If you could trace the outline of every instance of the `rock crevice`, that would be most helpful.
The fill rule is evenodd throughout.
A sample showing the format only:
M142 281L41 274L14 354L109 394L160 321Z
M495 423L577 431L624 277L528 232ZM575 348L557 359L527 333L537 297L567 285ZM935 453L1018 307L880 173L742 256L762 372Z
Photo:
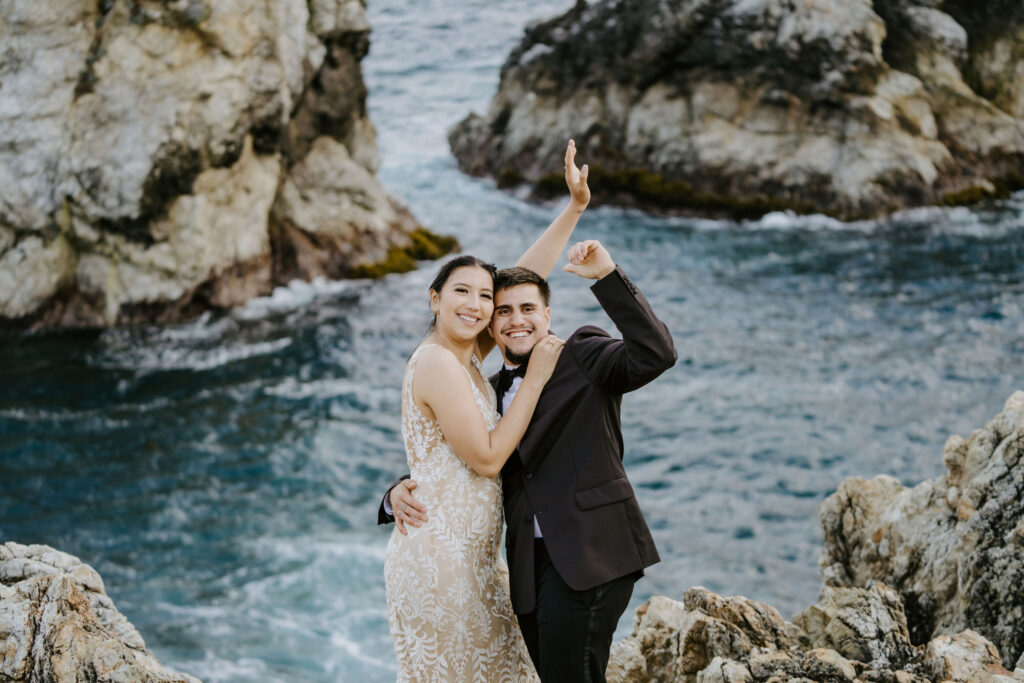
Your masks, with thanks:
M41 326L97 326L145 321L174 321L206 309L231 307L295 278L345 277L367 266L387 262L392 249L413 249L417 220L373 177L379 163L374 128L367 115L360 61L367 53L370 29L361 0L288 0L277 2L188 0L123 2L10 0L0 20L5 52L0 68L0 182L6 190L0 197L0 323ZM312 257L281 269L277 249L292 249L297 239ZM319 204L296 203L289 194L297 187ZM314 209L330 216L311 227L308 216ZM296 176L314 165L320 174Z

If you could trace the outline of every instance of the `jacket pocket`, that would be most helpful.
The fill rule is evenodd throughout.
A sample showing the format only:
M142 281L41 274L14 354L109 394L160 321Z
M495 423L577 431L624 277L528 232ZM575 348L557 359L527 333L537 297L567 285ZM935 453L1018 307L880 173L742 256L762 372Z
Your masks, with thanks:
M585 489L577 490L574 495L577 507L582 511L625 500L634 496L633 490L627 478L623 477L609 482Z

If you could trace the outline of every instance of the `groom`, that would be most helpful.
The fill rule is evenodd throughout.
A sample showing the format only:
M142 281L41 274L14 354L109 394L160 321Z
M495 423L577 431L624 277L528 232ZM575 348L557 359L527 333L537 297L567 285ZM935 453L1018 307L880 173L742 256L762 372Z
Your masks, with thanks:
M510 573L511 599L533 662L544 682L604 681L613 634L642 570L660 560L622 464L623 446L620 424L621 395L653 380L675 363L676 353L667 327L657 318L646 299L614 263L606 249L594 240L572 246L566 270L596 281L591 290L624 337L617 340L595 326L581 327L568 339L553 374L542 392L528 430L501 472L507 528L506 548ZM499 412L505 413L518 387L534 344L549 334L550 292L547 282L533 271L518 267L500 270L495 285L494 313L489 329L506 362L503 370L490 379L496 388ZM407 478L388 492L379 512L379 523L397 521L399 529L425 521L427 511L410 493L416 484Z

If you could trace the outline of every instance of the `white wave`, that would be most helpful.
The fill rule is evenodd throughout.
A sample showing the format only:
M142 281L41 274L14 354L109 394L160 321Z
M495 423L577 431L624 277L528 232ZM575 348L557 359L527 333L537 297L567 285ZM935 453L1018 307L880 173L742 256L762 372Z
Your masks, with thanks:
M139 371L184 370L208 370L223 366L233 362L259 356L275 354L293 344L292 338L284 337L275 340L232 346L217 346L210 349L153 347L131 347L110 351L97 361L97 365L108 369L119 368L128 368Z
M823 214L799 215L791 211L774 211L763 215L759 219L741 221L740 225L746 229L780 230L793 229L815 231L840 231L844 230L861 231L868 231L876 229L879 224L875 221L864 221L844 222Z
M354 641L337 632L332 632L330 638L330 642L332 646L340 650L345 654L355 660L374 667L379 667L390 672L397 672L397 666L391 662L387 662L365 655L362 650L365 644Z
M273 680L267 676L270 672L266 662L252 657L245 657L237 659L225 659L207 651L203 660L183 660L176 662L173 668L198 676L208 683L219 683L223 681L247 681Z
M333 281L322 278L317 278L310 282L294 280L287 285L275 288L269 296L251 299L244 305L233 310L231 316L239 320L250 320L263 318L269 315L296 310L307 306L320 298L334 296L352 291L355 280Z
M264 392L271 395L289 399L327 399L345 395L362 396L366 390L365 381L356 381L349 379L328 379L308 381L303 381L293 377L287 377L277 385L264 388Z

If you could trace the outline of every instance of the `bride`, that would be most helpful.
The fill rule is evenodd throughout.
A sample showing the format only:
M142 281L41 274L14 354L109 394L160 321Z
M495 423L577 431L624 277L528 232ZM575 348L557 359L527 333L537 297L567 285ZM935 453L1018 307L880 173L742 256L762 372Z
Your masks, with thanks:
M385 571L388 617L399 665L398 681L539 681L510 604L507 566L499 555L504 521L499 473L527 429L539 396L555 366L564 342L552 335L536 345L522 383L505 415L499 421L494 390L483 375L481 360L495 345L486 331L494 306L494 267L472 256L459 256L443 265L428 290L434 320L430 332L408 360L402 386L402 423L408 463L417 485L417 495L432 512L428 521L404 534L395 529L386 548ZM515 264L548 277L590 198L586 167L576 168L574 143L570 140L565 157L565 173L572 199L567 207Z

